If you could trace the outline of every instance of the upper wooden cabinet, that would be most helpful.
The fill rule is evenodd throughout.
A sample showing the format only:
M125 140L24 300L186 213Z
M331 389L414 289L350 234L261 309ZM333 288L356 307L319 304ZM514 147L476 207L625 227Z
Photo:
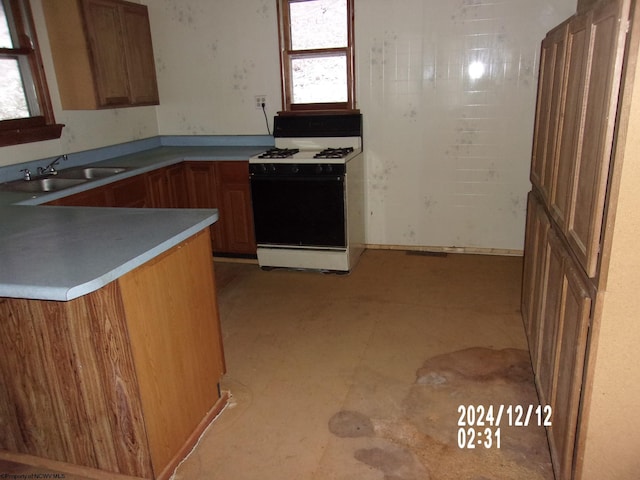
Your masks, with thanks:
M558 124L560 116L560 98L563 92L563 83L564 77L562 73L564 64L568 22L565 22L550 32L542 42L538 90L538 97L534 135L534 141L530 177L533 184L539 191L541 195L546 201L550 196L552 176L557 164L556 139L558 134Z
M615 122L626 34L627 21L621 21L624 2L619 0L598 3L598 7L573 17L550 32L542 43L538 99L531 172L531 181L589 277L595 277L597 272L608 175L613 146Z
M159 104L159 99L147 6L118 0L42 0L63 109L97 109Z

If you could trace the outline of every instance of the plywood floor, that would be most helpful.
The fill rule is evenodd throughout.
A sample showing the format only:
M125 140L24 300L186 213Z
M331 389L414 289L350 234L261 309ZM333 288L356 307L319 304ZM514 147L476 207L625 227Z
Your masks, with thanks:
M233 395L229 406L207 431L189 458L176 471L175 480L206 479L262 480L279 479L341 480L550 479L552 474L544 429L509 427L501 420L501 447L493 447L458 448L458 406L538 405L519 308L522 258L464 255L422 256L396 251L367 250L352 274L346 276L279 270L264 273L254 265L215 263L219 287L219 300L228 370L223 387Z

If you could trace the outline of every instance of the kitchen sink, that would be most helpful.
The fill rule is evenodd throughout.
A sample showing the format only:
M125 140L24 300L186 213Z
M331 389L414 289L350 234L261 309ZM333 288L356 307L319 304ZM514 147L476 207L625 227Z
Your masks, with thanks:
M130 168L124 167L94 167L74 167L67 169L58 171L56 175L36 177L29 180L18 180L0 185L0 190L20 192L37 193L41 193L52 192L68 188L79 184L112 176L126 171Z
M0 186L0 188L4 190L34 193L53 192L74 186L86 182L88 179L71 178L47 177L35 179L29 181L21 180L10 182Z
M64 170L58 172L57 178L62 179L77 179L94 180L103 178L118 174L128 170L124 167L77 167Z

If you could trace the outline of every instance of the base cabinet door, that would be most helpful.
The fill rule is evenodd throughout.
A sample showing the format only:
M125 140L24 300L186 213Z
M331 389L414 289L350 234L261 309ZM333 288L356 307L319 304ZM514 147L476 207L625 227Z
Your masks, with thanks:
M530 201L528 231L538 232L537 236L527 244L529 252L525 262L525 275L530 275L533 279L523 283L523 288L529 288L537 298L527 310L529 317L525 316L527 332L540 402L544 405L550 405L553 413L551 426L547 430L554 469L557 480L571 480L574 467L574 454L579 414L580 399L586 355L593 294L586 276L573 257L549 219L543 207L535 201ZM531 252L536 252L535 257L531 258Z
M256 248L248 169L248 162L242 161L191 161L185 163L186 175L189 200L189 208L218 208L220 218L218 222L212 226L212 246L215 254L242 255L256 255Z
M540 342L536 333L540 330L543 318L541 310L541 300L543 288L544 261L543 257L545 254L550 223L536 195L531 192L528 201L525 246L523 281L522 290L522 311L532 362L534 366L538 363Z
M109 200L108 206L128 208L143 208L148 207L148 202L144 177L140 175L119 181L107 186L108 190L107 196Z
M188 208L188 202L186 196L186 180L184 167L182 163L154 170L145 175L147 194L147 202L151 208Z
M188 200L190 208L213 208L218 209L220 218L215 224L211 226L211 240L214 253L224 251L225 247L222 229L222 215L220 211L220 205L216 175L215 170L215 162L205 162L193 161L191 162L185 162L185 172L188 191Z
M558 479L572 479L574 464L574 453L579 413L580 395L582 386L592 300L584 280L570 258L566 260L562 274L561 295L557 319L558 333L556 343L556 368L553 398L551 402L553 413L553 422L548 431L551 454Z
M226 244L226 248L229 253L234 253L251 255L256 253L256 246L249 180L248 162L217 162L216 167L217 175L220 181L221 207L224 216L223 221Z

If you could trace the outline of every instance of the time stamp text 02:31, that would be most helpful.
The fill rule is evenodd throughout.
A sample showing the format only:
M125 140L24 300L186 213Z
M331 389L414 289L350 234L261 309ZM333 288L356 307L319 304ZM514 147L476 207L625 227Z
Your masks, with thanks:
M526 427L530 425L548 427L552 426L552 409L550 405L531 405L491 405L487 406L479 405L459 405L457 410L459 415L457 423L458 427L457 438L459 448L469 449L480 448L501 448L502 432L501 427L505 426L512 427Z

